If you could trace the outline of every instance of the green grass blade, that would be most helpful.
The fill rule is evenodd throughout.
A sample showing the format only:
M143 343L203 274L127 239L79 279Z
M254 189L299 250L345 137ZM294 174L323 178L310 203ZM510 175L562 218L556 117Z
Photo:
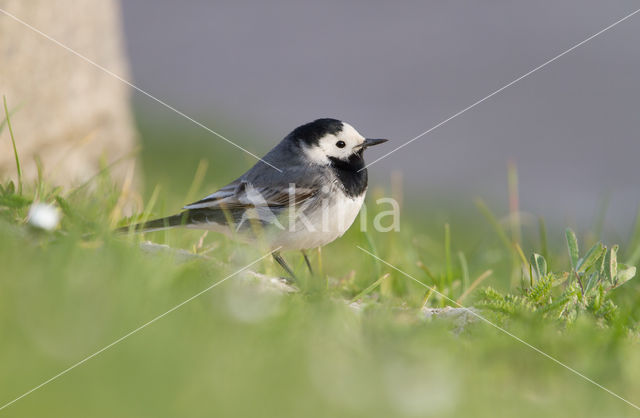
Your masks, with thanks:
M377 287L386 279L390 276L390 273L386 273L366 288L351 299L351 302L354 302L369 294L370 293Z
M474 280L471 284L456 301L458 304L462 304L465 299L476 287L493 274L493 271L490 269L484 272Z
M362 233L366 241L369 251L377 257L379 253L376 246L374 241L369 232L365 230ZM376 258L374 261L376 275L379 276L382 274L382 266L380 261Z
M540 243L540 247L541 255L545 260L550 267L552 262L549 251L547 231L546 224L543 217L538 218L538 223Z
M8 118L5 117L0 123L0 134L2 133L4 129L7 124ZM14 111L9 112L9 116L11 116L18 110L20 106L17 107L12 110Z
M135 158L140 151L142 147L136 147L130 152L116 159L112 162L106 166L102 168L96 173L88 179L83 183L69 190L66 194L67 197L71 197L77 193L81 191L91 184L94 180L99 179L101 176L110 172L112 168L125 161Z
M185 200L186 204L192 203L195 199L194 197L202 185L206 173L208 168L208 163L206 159L201 159L199 162L191 184L186 195Z
M539 279L547 275L547 264L545 259L541 254L533 253L530 258L530 262L537 274Z
M18 180L18 194L22 196L22 190L23 186L22 181L22 172L19 158L17 149L14 135L10 119L10 115L7 104L6 96L3 96L4 109L5 113L5 119L7 127L8 127L12 143L17 170Z
M517 167L515 161L511 160L508 164L507 174L509 202L509 218L511 229L512 242L521 245L522 241L521 222L519 208L519 184Z
M450 226L447 222L445 225L444 247L445 255L445 259L446 275L448 286L453 282L453 271L451 257L451 241Z
M606 274L607 278L611 283L615 285L616 278L618 273L617 268L617 256L618 246L614 245L611 249L608 255L609 255L605 269Z
M579 259L576 268L577 272L584 272L590 268L601 256L605 249L600 242L598 242L591 247L587 253L583 258Z
M425 272L428 278L431 279L433 285L435 285L438 283L438 279L436 277L431 271L422 261L418 261L417 264L418 267Z
M628 266L624 264L620 263L617 267L618 267L618 272L616 277L616 281L615 288L621 285L635 277L636 271L636 266Z
M499 222L483 200L479 199L475 202L477 207L480 211L490 223L492 225L498 236L503 243L506 249L513 255L514 250L513 246L510 240L502 227Z
M466 257L462 251L458 251L458 257L460 262L462 274L462 289L463 291L467 289L470 284L470 282L468 264Z
M572 269L576 271L579 258L579 249L577 240L576 236L574 232L571 228L566 228L566 237L567 243L570 259Z
M630 239L629 244L625 253L625 257L626 261L629 265L633 265L637 264L640 259L640 207L637 212L635 221L634 230Z

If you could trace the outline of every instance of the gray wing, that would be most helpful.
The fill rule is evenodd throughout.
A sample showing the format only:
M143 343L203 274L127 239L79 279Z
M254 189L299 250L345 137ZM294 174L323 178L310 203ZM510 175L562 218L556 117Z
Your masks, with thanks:
M320 192L323 186L331 184L331 178L322 167L306 163L297 150L291 148L295 145L288 143L285 139L263 158L282 171L278 171L261 161L257 163L243 175L214 193L184 207L189 216L189 220L194 223L231 221L236 222L242 218L247 209L268 209L275 213L291 205L297 206L306 203Z
M218 210L245 209L259 207L281 208L293 204L297 205L312 197L320 191L320 187L302 187L296 184L277 184L263 185L251 183L248 180L240 178L224 187L212 194L198 201L185 206L184 209L192 211L200 209Z

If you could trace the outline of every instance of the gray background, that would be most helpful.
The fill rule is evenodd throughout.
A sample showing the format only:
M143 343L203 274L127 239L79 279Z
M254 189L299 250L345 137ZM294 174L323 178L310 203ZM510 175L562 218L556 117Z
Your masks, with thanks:
M278 0L273 2L132 0L123 2L125 34L135 83L178 108L205 121L228 120L261 133L255 140L273 144L293 127L318 117L330 116L349 121L365 135L391 137L388 147L399 145L640 7L640 1L597 0L371 1L337 1L307 2ZM519 171L522 209L560 221L590 222L606 196L610 201L607 222L624 234L630 229L640 200L640 185L635 164L640 153L640 18L639 14L372 167L373 181L387 182L391 171L402 171L406 187L425 200L444 192L460 197L461 205L468 205L474 196L484 196L495 207L506 208L507 160L515 160ZM167 111L138 95L135 102L165 118ZM240 144L254 150L256 145L245 140ZM380 149L369 158L383 155Z

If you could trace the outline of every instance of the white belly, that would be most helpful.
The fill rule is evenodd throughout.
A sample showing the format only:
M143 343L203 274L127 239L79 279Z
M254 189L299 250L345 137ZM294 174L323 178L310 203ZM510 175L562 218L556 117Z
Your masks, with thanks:
M366 192L359 197L351 198L344 194L341 189L335 187L324 199L315 201L306 209L296 208L292 214L288 209L276 216L266 208L267 213L255 212L245 214L246 219L231 228L225 223L209 223L188 225L187 228L206 229L223 233L234 239L249 243L254 242L269 245L271 249L296 250L316 248L328 244L343 235L351 226L355 220L363 204ZM265 224L256 226L251 224L252 217L258 217Z
M275 231L270 240L273 248L281 247L282 250L295 250L316 248L328 244L341 236L348 230L355 220L362 206L365 197L365 193L355 198L351 198L340 192L335 193L332 198L312 212L306 214L307 223L299 220L285 230Z

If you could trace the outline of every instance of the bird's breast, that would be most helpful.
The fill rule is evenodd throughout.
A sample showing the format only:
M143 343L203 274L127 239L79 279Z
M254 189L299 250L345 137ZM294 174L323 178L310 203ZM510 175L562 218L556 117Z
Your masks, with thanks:
M275 237L276 244L284 249L310 249L326 245L343 235L353 224L364 202L365 192L358 196L349 196L340 189L336 187L332 192L324 196L312 206L302 211L287 231L283 231Z
M326 213L325 218L326 230L337 233L336 238L344 234L351 226L355 220L363 204L366 192L366 188L359 196L351 196L345 193L340 190L335 192L331 198Z

